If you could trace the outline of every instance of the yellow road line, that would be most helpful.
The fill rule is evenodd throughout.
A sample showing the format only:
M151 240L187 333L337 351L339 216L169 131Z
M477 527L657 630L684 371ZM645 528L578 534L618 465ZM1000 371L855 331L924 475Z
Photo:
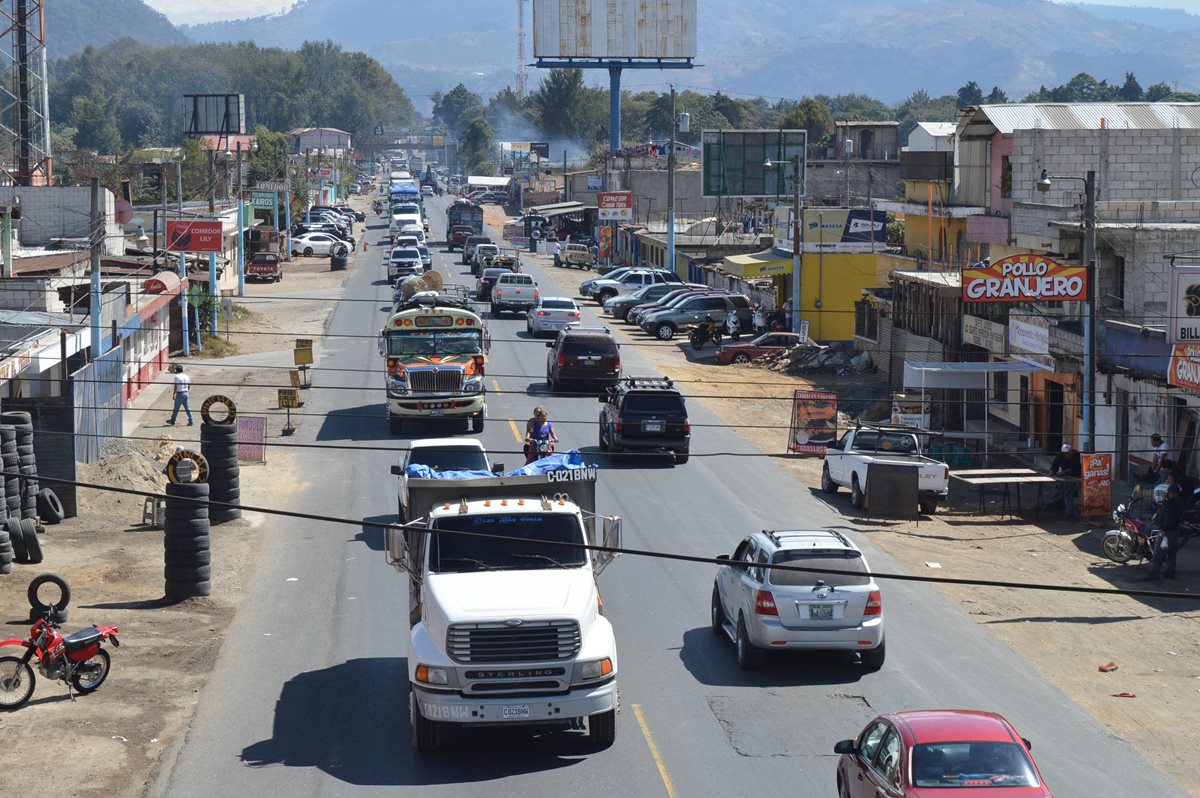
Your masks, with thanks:
M631 707L645 739L669 798L677 798L677 794L644 716L640 704L632 704Z
M524 438L521 434L514 420L510 418L508 419L508 423L516 441L519 445L524 443ZM498 392L501 390L498 381L493 378L492 383L493 389Z

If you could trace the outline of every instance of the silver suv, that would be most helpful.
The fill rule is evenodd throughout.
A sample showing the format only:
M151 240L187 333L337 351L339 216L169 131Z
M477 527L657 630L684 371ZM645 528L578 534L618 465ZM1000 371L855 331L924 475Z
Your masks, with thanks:
M687 297L670 307L651 312L642 318L640 325L643 330L661 340L670 340L688 324L698 324L710 320L724 326L728 310L736 309L741 330L750 330L754 305L745 295L726 292L707 292Z
M845 536L833 530L803 530L795 531L765 531L748 535L731 555L719 555L727 563L719 567L712 594L711 625L715 634L728 636L735 643L738 667L749 670L759 664L765 650L826 649L858 651L864 666L875 671L884 664L885 648L881 593L860 550ZM825 571L820 573L768 568L764 565L785 565Z

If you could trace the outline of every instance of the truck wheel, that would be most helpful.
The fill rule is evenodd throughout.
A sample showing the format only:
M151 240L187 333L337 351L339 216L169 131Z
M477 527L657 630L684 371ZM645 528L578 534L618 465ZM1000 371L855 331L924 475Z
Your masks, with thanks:
M481 410L479 413L471 417L470 422L470 426L472 434L478 434L484 431L485 419L483 412Z
M608 748L615 742L616 728L616 709L590 716L587 721L589 738L592 744L600 748Z
M926 515L935 515L937 508L937 503L934 501L926 501L918 503L920 512Z
M679 450L675 452L674 460L676 465L682 465L687 463L689 459L689 450Z
M420 713L412 686L410 684L410 722L412 733L412 745L417 752L431 752L437 750L440 744L441 730L441 723L427 719Z
M832 495L837 493L839 486L832 479L827 462L823 467L821 481L821 488L824 493Z
M857 475L853 475L851 487L851 506L856 509L862 509L864 502L864 494L860 487L860 484Z

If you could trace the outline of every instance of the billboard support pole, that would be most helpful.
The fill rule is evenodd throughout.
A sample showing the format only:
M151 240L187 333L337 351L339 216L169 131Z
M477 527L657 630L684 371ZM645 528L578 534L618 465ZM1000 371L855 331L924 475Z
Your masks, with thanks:
M800 310L801 302L800 298L801 268L801 219L800 170L801 154L795 154L793 158L793 244L792 267L792 290L791 294L792 308L791 316L792 332L800 333ZM818 286L818 295L821 287Z
M618 67L609 67L610 83L610 150L612 157L616 156L617 151L621 149L621 81L622 69Z
M1083 452L1092 453L1097 451L1095 436L1095 383L1096 307L1096 235L1097 221L1096 198L1096 172L1088 169L1085 180L1085 221L1086 225L1084 245L1087 286L1087 301L1083 308L1084 314L1083 336L1084 352L1083 379L1084 400L1083 407L1083 424L1086 438L1083 444Z
M674 84L670 83L671 99L671 125L667 144L668 148L668 180L667 191L668 195L667 232L667 267L670 272L676 274L675 215L674 181L675 159L675 144L674 140L677 123L676 112L676 96Z

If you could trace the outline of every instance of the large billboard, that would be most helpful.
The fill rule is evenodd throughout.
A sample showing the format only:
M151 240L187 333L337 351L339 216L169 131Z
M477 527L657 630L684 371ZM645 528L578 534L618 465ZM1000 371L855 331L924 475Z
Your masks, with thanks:
M1173 266L1171 274L1169 308L1171 308L1167 341L1175 345L1200 343L1200 267L1190 266Z
M794 179L796 168L793 158L799 157L800 196L805 194L807 131L803 130L704 130L701 139L702 171L702 195L716 197L741 197L791 199L795 196Z
M597 196L598 214L599 221L633 221L633 196L631 191L618 191L616 192L599 192Z
M850 253L883 252L886 248L886 211L862 208L848 209L832 209L806 208L803 213L802 248L803 252ZM787 236L790 242L791 236L790 230Z
M171 251L194 252L210 252L219 253L223 251L223 229L221 221L167 221L166 249Z
M696 21L698 0L533 0L533 53L537 59L695 59L697 51Z
M1087 297L1086 267L1063 265L1047 257L1035 254L1023 254L1004 258L992 263L981 261L965 267L962 274L963 302L1026 302L1049 301L1085 301Z

